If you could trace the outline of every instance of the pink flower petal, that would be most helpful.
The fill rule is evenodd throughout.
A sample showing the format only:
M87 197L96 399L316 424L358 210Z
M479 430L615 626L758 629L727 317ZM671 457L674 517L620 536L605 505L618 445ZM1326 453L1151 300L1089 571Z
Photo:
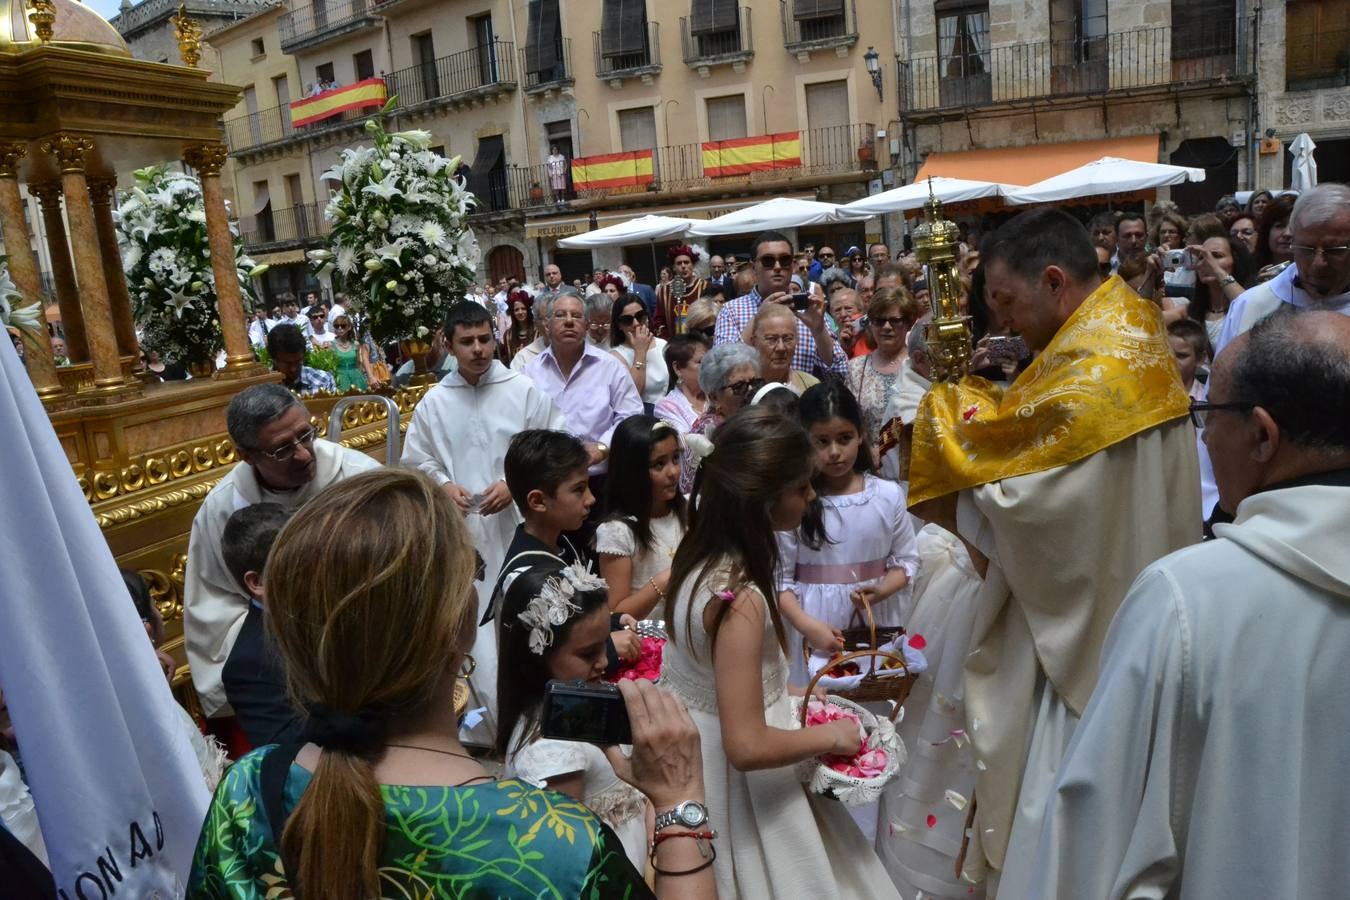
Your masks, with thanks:
M927 827L931 829L936 826L937 822L937 817L933 814L928 814L926 821Z
M926 646L926 640L922 634L916 633L909 636L907 644L911 648L917 650L923 650Z

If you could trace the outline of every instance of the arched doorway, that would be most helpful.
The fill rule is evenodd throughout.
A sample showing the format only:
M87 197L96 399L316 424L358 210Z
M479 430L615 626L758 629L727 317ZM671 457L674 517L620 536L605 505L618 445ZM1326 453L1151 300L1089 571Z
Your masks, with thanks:
M496 285L501 278L514 278L523 283L525 279L524 257L520 250L510 245L500 245L489 251L487 258L489 278L492 285Z

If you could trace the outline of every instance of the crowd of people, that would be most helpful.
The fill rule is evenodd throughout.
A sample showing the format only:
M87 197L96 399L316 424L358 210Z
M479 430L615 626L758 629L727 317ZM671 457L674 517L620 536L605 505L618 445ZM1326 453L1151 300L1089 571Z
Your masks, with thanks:
M222 777L199 842L188 893L228 898L381 896L1099 898L1338 895L1347 871L1339 771L1350 729L1335 664L1350 648L1350 570L1342 548L1350 505L1350 188L1328 183L1294 198L1266 193L1189 218L1168 204L1081 221L1053 208L1030 211L960 246L960 308L973 322L971 378L936 384L926 341L930 290L923 265L884 246L796 249L784 233L760 233L744 266L684 245L670 250L671 279L649 288L623 268L576 287L552 264L530 291L505 280L454 305L436 336L435 382L416 406L396 470L320 437L299 394L323 389L302 359L324 334L371 379L364 343L349 336L354 308L287 299L255 324L285 384L248 387L231 401L226 422L241 461L206 497L191 527L183 621L193 683L208 718L233 717L251 747ZM810 655L842 651L845 631L864 617L922 638L927 661L897 726L909 757L877 802L849 809L802 784L801 763L858 750L858 727L844 720L802 729L792 704L808 685ZM620 681L634 736L631 751L544 736L544 699L549 681L600 683L639 659L646 620L661 620L668 635L658 682Z

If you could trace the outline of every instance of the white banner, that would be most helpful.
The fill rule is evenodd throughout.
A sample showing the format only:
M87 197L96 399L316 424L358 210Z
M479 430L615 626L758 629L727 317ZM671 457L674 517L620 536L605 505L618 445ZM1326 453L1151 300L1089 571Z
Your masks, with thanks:
M0 529L0 689L4 692L60 897L64 899L181 896L209 796L180 715L106 543L47 416L9 340L0 341Z

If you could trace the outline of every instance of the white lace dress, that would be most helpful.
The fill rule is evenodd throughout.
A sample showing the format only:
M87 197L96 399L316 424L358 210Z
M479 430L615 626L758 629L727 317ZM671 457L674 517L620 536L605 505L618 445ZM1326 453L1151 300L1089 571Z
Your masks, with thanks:
M650 524L652 539L650 549L643 550L637 546L635 534L628 520L613 520L601 523L596 530L596 553L632 558L632 568L630 590L637 591L644 587L653 576L659 575L669 569L675 552L683 536L684 528L678 516L672 512L664 516L651 519ZM660 617L662 604L658 603L653 617Z
M539 738L517 752L508 756L504 773L506 778L517 778L543 788L548 780L581 772L584 776L583 803L612 828L622 843L628 857L639 872L645 871L648 855L647 800L636 789L619 779L605 755L598 747L586 743ZM523 721L516 726L510 746L514 748L524 726Z
M876 898L894 900L900 898L884 868L842 804L808 793L791 767L742 772L732 766L724 753L710 649L702 623L704 607L710 602L723 602L713 592L728 587L724 570L706 584L683 586L677 596L675 621L667 623L676 639L666 645L663 658L662 686L683 700L700 732L710 824L718 833L715 872L720 900L779 898L818 900L842 898ZM793 729L786 662L766 614L761 661L765 721L770 727ZM686 629L686 617L692 612L692 633Z

